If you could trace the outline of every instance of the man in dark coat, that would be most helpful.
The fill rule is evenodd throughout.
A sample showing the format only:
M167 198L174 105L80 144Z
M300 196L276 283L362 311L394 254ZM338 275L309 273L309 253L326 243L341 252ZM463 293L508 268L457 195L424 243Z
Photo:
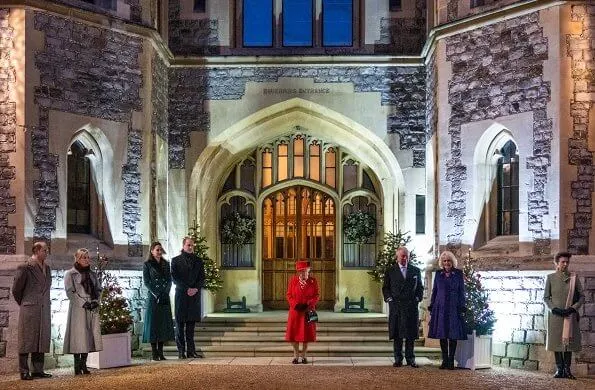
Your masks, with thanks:
M175 295L176 341L180 359L184 359L187 357L197 358L201 356L196 353L194 339L195 322L201 320L201 288L203 288L205 283L205 274L203 261L194 254L194 240L190 237L183 238L183 246L181 254L172 259L171 272L172 278L176 286Z
M409 259L409 252L407 248L401 247L396 250L396 263L391 266L385 274L382 288L384 299L389 305L389 338L393 340L394 356L395 360L394 367L401 367L403 359L402 346L405 338L405 358L408 365L414 368L418 367L415 361L414 348L414 340L418 338L419 328L419 314L418 305L423 298L423 288L420 269L408 263Z
M18 334L19 368L21 380L30 380L34 378L46 378L52 376L43 371L44 365L44 353L50 353L51 315L50 307L51 271L45 261L48 251L46 242L35 242L33 246L31 259L26 263L19 266L16 272L12 288L12 293L15 300L20 307L19 314ZM28 363L30 353L33 369L30 374Z

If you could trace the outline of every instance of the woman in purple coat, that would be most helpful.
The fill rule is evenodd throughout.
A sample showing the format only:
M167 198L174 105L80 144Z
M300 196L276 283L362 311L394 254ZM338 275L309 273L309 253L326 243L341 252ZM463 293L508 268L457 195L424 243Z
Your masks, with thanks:
M462 271L456 268L457 260L453 253L449 251L443 251L439 257L438 264L441 269L437 271L435 276L434 281L429 309L431 315L429 325L428 337L436 339L440 339L440 345L442 353L442 363L439 369L454 369L454 357L457 344L457 340L466 340L466 335L465 324L463 316L466 310L465 291L464 279Z

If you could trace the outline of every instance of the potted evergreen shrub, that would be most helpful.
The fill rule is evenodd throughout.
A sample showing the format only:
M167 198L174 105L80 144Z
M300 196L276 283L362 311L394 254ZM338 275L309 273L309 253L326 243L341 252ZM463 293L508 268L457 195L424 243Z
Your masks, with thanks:
M98 278L103 289L100 298L99 314L100 316L103 350L89 354L88 362L88 366L94 368L105 368L131 365L131 336L129 330L133 322L130 308L126 299L122 294L122 289L114 275L105 270L108 262L107 257L99 257L95 268Z
M468 335L467 340L459 341L456 351L455 358L458 363L458 367L472 369L490 368L492 363L492 332L496 321L494 312L489 306L488 300L489 298L481 283L481 275L475 271L469 256L463 268L464 277L466 292L466 304L465 321Z

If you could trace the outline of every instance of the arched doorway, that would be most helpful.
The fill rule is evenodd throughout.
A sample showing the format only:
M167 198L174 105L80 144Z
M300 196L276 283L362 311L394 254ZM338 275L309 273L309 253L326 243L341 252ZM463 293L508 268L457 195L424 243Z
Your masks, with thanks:
M319 283L320 297L318 309L332 309L335 303L336 231L336 211L335 202L331 196L324 192L307 186L298 185L284 188L267 196L263 201L262 220L262 254L263 308L268 309L287 309L286 291L289 279L295 274L294 264L297 259L307 259L311 263L313 275Z

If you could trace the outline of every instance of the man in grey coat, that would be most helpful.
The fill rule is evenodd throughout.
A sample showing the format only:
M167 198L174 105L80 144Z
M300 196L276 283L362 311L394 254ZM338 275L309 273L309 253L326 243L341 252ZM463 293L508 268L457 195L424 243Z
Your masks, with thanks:
M576 379L570 369L572 358L572 352L577 352L581 350L581 335L580 331L578 309L583 305L585 298L581 284L576 275L568 270L571 254L567 252L560 252L555 257L556 272L551 274L547 275L544 293L544 301L548 308L547 315L547 329L546 350L554 352L557 370L553 377L560 378Z
M12 293L15 300L20 307L19 314L18 336L19 366L20 375L22 380L30 380L34 378L47 378L52 376L43 371L44 363L44 353L49 353L51 328L50 296L51 280L51 270L45 262L48 252L46 242L37 242L33 244L31 259L17 268L12 289ZM30 353L33 369L30 374L28 363Z

